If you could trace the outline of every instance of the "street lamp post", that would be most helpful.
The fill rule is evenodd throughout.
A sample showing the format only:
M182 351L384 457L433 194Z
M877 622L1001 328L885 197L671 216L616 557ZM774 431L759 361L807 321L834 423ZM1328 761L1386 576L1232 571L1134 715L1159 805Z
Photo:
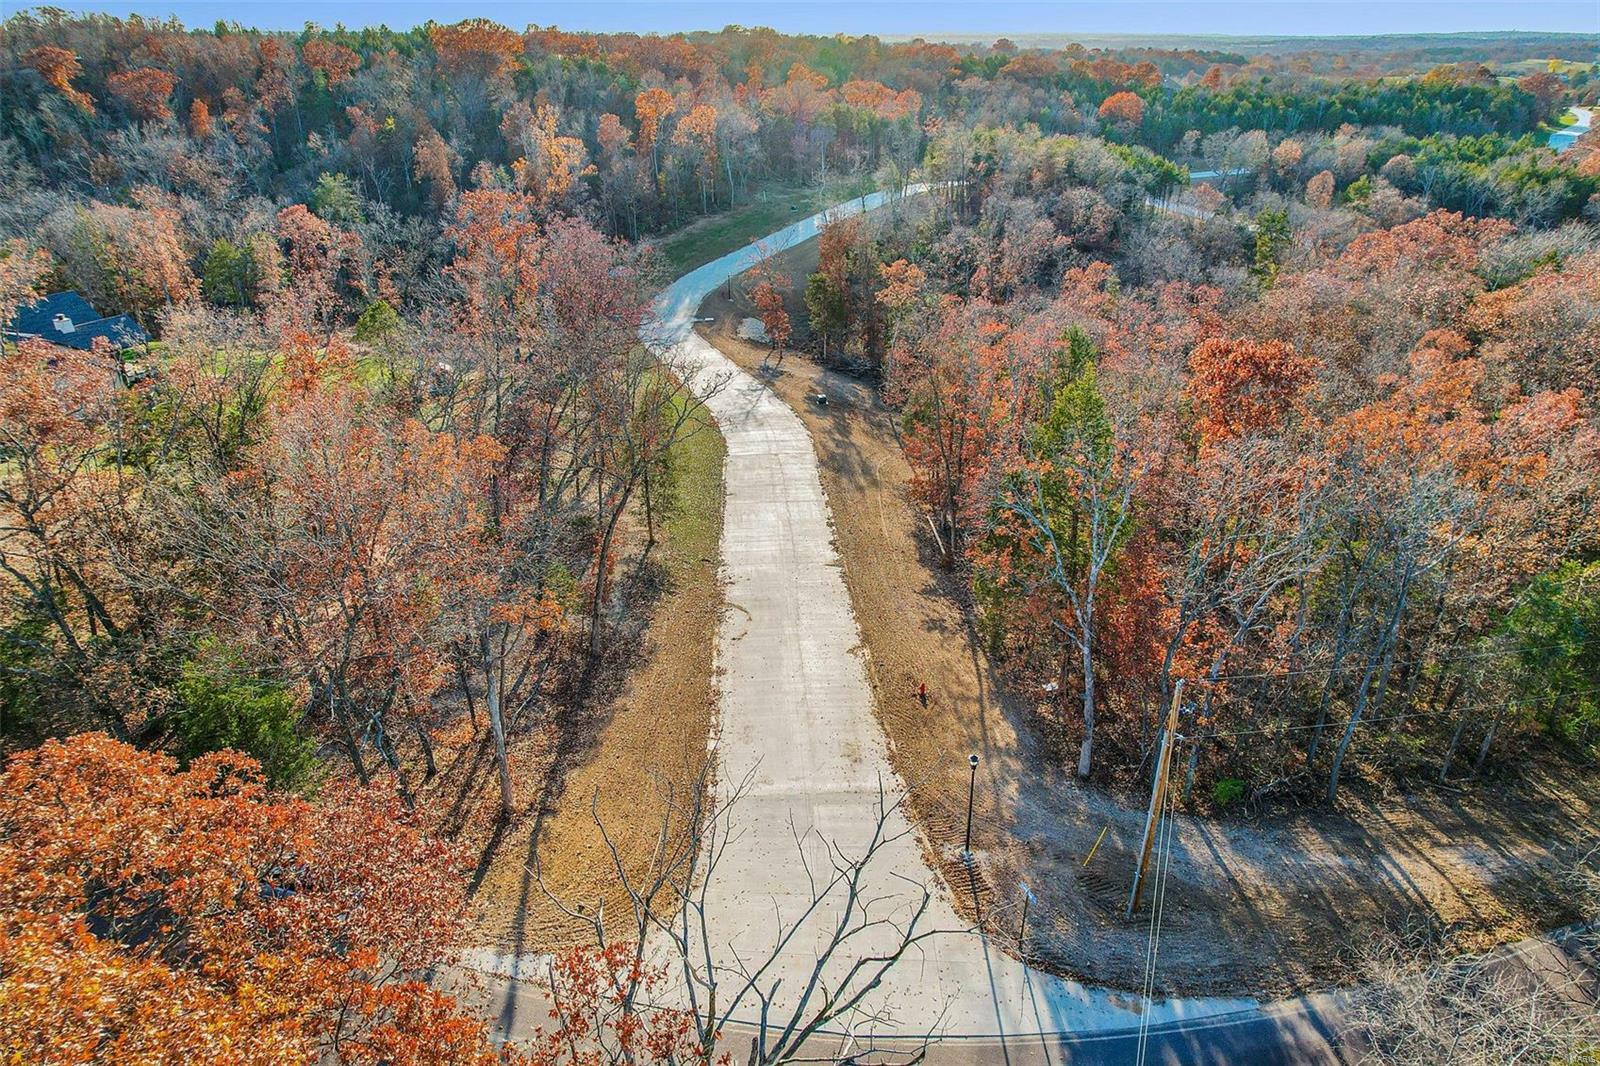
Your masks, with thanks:
M963 855L970 858L971 854L971 837L975 788L976 770L979 764L979 756L974 753L969 756L970 775L969 784L969 793Z

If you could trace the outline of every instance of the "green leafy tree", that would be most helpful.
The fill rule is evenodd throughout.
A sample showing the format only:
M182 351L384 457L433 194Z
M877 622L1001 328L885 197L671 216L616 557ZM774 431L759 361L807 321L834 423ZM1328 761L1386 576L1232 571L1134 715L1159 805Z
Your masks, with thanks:
M251 675L236 655L222 651L185 664L177 688L179 706L171 723L176 753L184 763L211 752L227 749L245 752L259 761L270 786L298 791L314 783L318 766L314 740L299 729L301 714L296 700L286 687Z
M1291 232L1287 213L1281 210L1265 209L1256 215L1255 222L1256 231L1254 257L1250 271L1251 275L1263 289L1270 288L1275 283L1283 255L1291 244Z
M1519 695L1542 711L1548 730L1564 741L1587 748L1600 743L1600 696L1593 691L1600 674L1600 562L1585 563L1570 561L1536 578L1516 607L1505 618L1504 629L1513 642L1522 668L1519 674Z
M847 324L847 295L844 289L837 285L826 273L818 272L809 276L804 292L804 298L811 330L823 340L823 355L828 356L828 339L841 332Z
M348 175L341 172L323 173L319 178L313 192L312 209L317 216L333 224L349 227L361 222L363 217L362 198Z
M1004 594L1050 594L1060 605L1049 617L1063 644L1060 691L1065 699L1074 662L1080 671L1081 709L1084 731L1076 773L1083 778L1091 772L1096 713L1094 654L1101 623L1100 603L1118 558L1133 529L1133 491L1139 476L1136 462L1119 441L1099 385L1094 361L1088 357L1087 339L1068 336L1048 415L1034 428L1026 453L1013 471L993 517L991 532L975 555L986 584Z
M255 260L248 249L241 248L224 238L218 238L207 253L202 268L202 293L209 302L221 306L243 307L249 303L259 281Z
M368 305L359 316L354 331L354 338L361 343L380 343L392 337L401 325L399 315L387 301L380 299Z
M1072 326L1067 330L1062 339L1063 343L1057 351L1058 371L1065 376L1058 381L1075 382L1082 378L1085 372L1092 369L1096 354L1094 342L1080 326Z

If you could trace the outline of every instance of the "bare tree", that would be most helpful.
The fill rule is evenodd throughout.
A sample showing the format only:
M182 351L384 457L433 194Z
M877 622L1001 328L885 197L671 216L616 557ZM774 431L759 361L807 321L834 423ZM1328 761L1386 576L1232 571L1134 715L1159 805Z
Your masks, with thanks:
M1171 668L1196 622L1209 619L1219 635L1226 634L1211 655L1200 719L1210 721L1228 658L1264 626L1275 597L1316 570L1328 554L1323 481L1296 474L1299 456L1276 442L1260 438L1244 438L1212 452L1189 506L1182 564L1177 570L1173 598L1179 609L1163 660L1162 693L1171 692ZM1205 733L1199 732L1190 746L1182 794L1186 801L1194 786Z
M749 787L750 776L719 799L707 768L683 796L670 790L650 864L642 871L630 869L593 802L593 816L611 856L615 876L630 904L623 916L582 908L558 898L545 884L536 861L532 869L546 895L563 914L591 930L595 947L602 952L625 943L633 953L630 976L617 996L622 1014L676 1009L690 1019L703 1064L727 1053L735 1024L749 1031L747 1062L764 1066L825 1055L827 1061L921 1062L927 1044L890 1052L874 1044L874 1033L891 1015L871 998L891 970L920 944L946 930L925 927L933 893L925 883L888 872L903 889L884 891L875 860L884 849L912 831L897 815L902 799L889 797L881 781L871 838L855 852L790 823L793 840L811 890L798 906L774 911L766 946L752 955L720 940L708 891L725 856L741 843L732 812ZM653 965L670 975L667 994L652 996L646 986ZM803 944L813 944L812 961L797 974L793 967L794 951ZM819 1043L839 1041L832 1051L819 1052Z
M1596 850L1590 850L1574 867L1570 880L1575 899L1590 922L1571 928L1555 945L1464 956L1448 962L1436 962L1437 953L1402 936L1387 936L1367 950L1363 961L1368 983L1351 1003L1351 1015L1366 1042L1371 1061L1407 1066L1442 1063L1487 1066L1514 1063L1586 1061L1600 1046L1600 935L1593 921L1600 916L1600 876L1595 867Z
M1364 714L1373 713L1384 701L1394 663L1401 625L1418 581L1449 560L1461 541L1481 523L1485 503L1479 495L1463 488L1448 471L1420 471L1374 466L1374 473L1387 475L1389 491L1368 497L1381 505L1372 522L1372 536L1383 543L1388 553L1387 603L1373 626L1374 635L1347 723L1333 754L1325 800L1331 804L1336 799L1342 765Z

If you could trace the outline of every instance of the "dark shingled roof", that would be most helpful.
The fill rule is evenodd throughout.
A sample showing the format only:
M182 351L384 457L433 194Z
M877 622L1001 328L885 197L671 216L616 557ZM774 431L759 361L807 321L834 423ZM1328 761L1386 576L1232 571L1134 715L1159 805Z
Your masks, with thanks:
M6 339L14 341L36 337L60 346L86 350L91 348L95 339L103 337L117 350L145 343L149 338L145 331L126 313L103 317L77 292L63 292L50 295L32 303L19 306L12 320L4 330ZM70 324L70 329L58 328Z

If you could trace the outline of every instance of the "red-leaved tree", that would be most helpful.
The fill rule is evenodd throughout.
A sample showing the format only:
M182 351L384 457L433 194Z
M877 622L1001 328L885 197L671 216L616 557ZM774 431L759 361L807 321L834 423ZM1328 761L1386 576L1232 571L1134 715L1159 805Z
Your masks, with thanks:
M407 821L391 793L337 787L314 803L267 793L254 760L230 751L207 756L181 770L170 757L142 752L100 734L85 734L21 753L0 776L0 1044L19 1062L402 1064L442 1063L475 1066L523 1060L492 1045L483 1022L458 1014L453 1001L426 984L425 973L452 960L465 928L465 858L459 847L430 839Z

